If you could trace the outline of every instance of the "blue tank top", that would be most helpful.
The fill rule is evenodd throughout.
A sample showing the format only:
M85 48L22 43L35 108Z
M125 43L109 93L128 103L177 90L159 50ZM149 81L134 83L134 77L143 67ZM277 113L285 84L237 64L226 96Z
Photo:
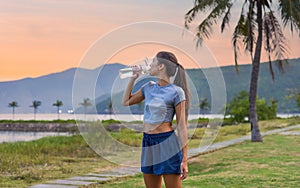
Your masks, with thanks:
M186 100L185 95L185 94L182 88L173 84L169 84L164 86L159 86L157 82L150 81L141 87L141 90L145 99L144 118L144 123L151 124L160 124L164 122L172 122L173 119L175 114L175 107L181 102L185 100Z

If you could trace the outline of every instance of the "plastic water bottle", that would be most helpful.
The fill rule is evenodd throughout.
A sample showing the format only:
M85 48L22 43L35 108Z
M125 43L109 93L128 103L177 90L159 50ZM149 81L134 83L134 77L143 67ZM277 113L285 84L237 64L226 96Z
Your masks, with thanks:
M133 77L135 76L135 73L140 72L138 73L144 74L148 74L149 72L150 66L148 65L149 63L148 59L146 58L144 62L144 64L140 65L133 66L125 68L119 70L119 75L121 80L122 79Z

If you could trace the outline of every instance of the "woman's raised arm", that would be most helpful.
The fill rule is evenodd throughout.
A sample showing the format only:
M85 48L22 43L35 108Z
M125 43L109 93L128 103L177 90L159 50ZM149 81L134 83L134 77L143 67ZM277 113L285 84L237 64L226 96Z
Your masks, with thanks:
M143 100L144 100L144 97L141 90L138 90L136 93L132 94L132 92L133 86L135 81L138 76L137 77L131 78L125 91L123 95L122 101L122 105L124 106L128 106L133 105L139 103Z

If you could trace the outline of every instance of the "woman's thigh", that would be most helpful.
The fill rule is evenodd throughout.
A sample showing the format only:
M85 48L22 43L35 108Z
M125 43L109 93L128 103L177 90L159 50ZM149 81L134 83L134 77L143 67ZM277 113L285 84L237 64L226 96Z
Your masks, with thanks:
M166 187L167 188L180 188L182 187L181 183L180 174L164 174L163 176Z
M145 184L147 188L161 188L162 186L162 177L161 175L147 174L144 173L143 175Z

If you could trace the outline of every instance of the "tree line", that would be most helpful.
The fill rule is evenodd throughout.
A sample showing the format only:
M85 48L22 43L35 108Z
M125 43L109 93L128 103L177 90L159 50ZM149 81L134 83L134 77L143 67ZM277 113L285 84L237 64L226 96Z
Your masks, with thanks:
M38 109L42 104L42 102L35 99L29 107L33 108L34 120L36 120L36 115L38 111ZM59 100L55 100L57 101L51 105L57 108L57 119L60 119L61 108L63 105L63 101ZM15 120L16 108L20 107L17 101L13 101L8 104L8 107L12 108L12 114L13 120ZM84 107L84 114L88 113L87 112L87 108L92 105L89 98L85 98L82 103L80 103L78 104Z
M225 116L230 118L231 122L239 123L244 122L248 122L250 118L249 110L249 93L246 91L241 91L228 103L226 104L225 109ZM277 108L277 101L272 99L268 102L264 99L256 98L258 118L260 120L264 120L276 118ZM207 98L202 98L197 106L200 110L200 114L204 114L209 113L210 107L209 102ZM86 117L87 111L89 106L92 106L91 100L88 98L84 98L82 102L78 104L83 107L84 113ZM287 97L296 101L300 110L300 91L294 91ZM41 101L34 100L29 107L33 108L34 112L34 120L36 120L36 115L38 111L38 108L42 105ZM60 110L64 103L60 100L55 100L57 101L51 105L57 108L57 119L60 119ZM13 101L8 104L8 107L12 108L12 112L13 120L15 119L15 109L19 106L17 101ZM110 115L114 113L113 106L113 101L110 99L108 106L108 111ZM139 108L142 112L142 102Z
M34 120L36 120L36 115L38 111L38 109L42 104L42 102L37 100L34 100L30 106L29 107L33 108L34 112L33 111L34 115ZM17 106L18 107L20 107L17 101L13 101L8 104L8 107L12 108L12 112L13 120L15 119L15 114ZM57 111L58 119L60 119L60 109L62 105L63 107L63 102L59 100L55 100L57 101L54 104L53 102L53 106L57 107Z

